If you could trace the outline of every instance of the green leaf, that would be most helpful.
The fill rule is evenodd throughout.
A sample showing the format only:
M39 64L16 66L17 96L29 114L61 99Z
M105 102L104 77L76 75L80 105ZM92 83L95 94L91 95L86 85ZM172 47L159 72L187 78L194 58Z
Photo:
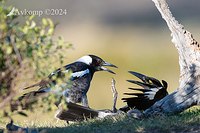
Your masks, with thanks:
M43 28L40 32L40 36L43 36L45 34L45 30Z
M61 36L58 37L60 41L61 40L64 38Z
M35 15L31 15L29 18L29 22L30 21L34 18L35 18Z
M32 50L33 50L31 46L29 45L28 44L26 52L27 56L28 57L32 57Z
M51 28L54 28L53 21L49 18L47 18L47 22L48 21Z
M66 48L73 48L73 45L70 43L66 45Z
M29 116L27 114L21 111L18 111L18 114L26 117Z
M6 23L2 23L0 27L3 31L7 31L7 24Z
M54 25L54 30L56 28L59 23L60 22L56 22Z
M32 20L31 25L29 28L31 29L35 27L36 25L35 21L33 21Z
M43 18L42 21L43 25L46 26L48 25L48 23L47 19Z
M27 19L26 23L29 27L30 23Z
M33 21L35 16L34 15L30 16L24 15L20 16L25 18L24 23L18 22L20 20L13 20L20 15L14 15L7 17L7 15L13 8L13 6L7 7L4 5L0 5L0 30L2 33L0 40L1 44L0 49L0 67L2 71L0 73L4 74L6 70L10 69L10 66L21 69L19 63L17 63L18 59L16 57L13 46L16 47L23 61L23 65L27 67L21 71L16 71L16 75L9 74L6 78L0 85L0 93L3 94L3 98L6 98L10 94L9 91L15 89L15 87L20 85L23 81L23 80L27 78L34 77L35 82L39 76L43 77L46 75L46 71L48 72L55 69L55 61L62 64L64 60L64 54L65 54L63 50L65 42L63 37L59 37L59 41L55 41L53 36L56 26L59 24L57 23L54 24L50 18L45 18L41 20L39 27L37 22ZM28 104L27 107L32 110L34 104L38 101L35 101ZM49 104L48 110L51 110L54 102L49 102L47 99L46 103ZM6 117L12 115L10 111L4 113ZM18 114L25 116L28 116L23 112L19 110ZM15 82L14 78L21 82ZM11 84L16 84L16 86L11 86ZM11 100L16 101L16 97ZM22 75L22 71L24 75L20 77L19 75ZM25 103L19 106L25 106ZM59 79L61 83L63 79ZM17 8L15 12L17 14ZM19 100L23 100L20 97ZM12 41L13 47L11 44ZM42 107L45 108L45 105ZM5 58L7 54L7 58ZM54 98L50 98L54 100Z
M25 27L21 30L25 33L23 34L27 34L29 29L29 27L28 26L23 26Z
M6 52L8 55L12 53L12 47L10 46L8 46Z
M52 35L54 33L54 29L52 28L49 29L47 34L50 35Z

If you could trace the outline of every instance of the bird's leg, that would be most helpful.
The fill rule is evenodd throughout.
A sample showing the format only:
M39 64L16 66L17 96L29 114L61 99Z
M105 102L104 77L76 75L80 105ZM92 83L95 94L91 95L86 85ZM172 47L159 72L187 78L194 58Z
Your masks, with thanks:
M89 108L88 100L87 99L87 95L85 95L87 94L83 95L81 101L81 105Z

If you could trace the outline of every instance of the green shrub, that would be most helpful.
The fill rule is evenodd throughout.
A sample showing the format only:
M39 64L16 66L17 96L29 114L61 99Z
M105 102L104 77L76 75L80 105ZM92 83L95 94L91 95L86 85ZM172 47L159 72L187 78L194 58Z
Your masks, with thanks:
M51 64L56 63L61 66L63 62L64 54L63 54L66 49L71 47L72 45L65 42L63 37L59 36L58 41L54 41L52 36L53 36L56 27L58 23L54 24L50 18L43 18L39 24L34 21L35 16L22 16L25 20L25 24L21 24L17 19L19 17L15 15L7 16L11 10L13 6L5 7L2 3L5 1L1 1L0 10L1 14L0 15L0 111L4 111L4 115L6 116L10 114L11 110L9 110L8 105L12 102L18 100L14 97L23 91L21 90L28 85L27 79L32 79L32 81L37 81L39 77L40 79L46 76L56 68ZM23 114L21 111L19 114Z

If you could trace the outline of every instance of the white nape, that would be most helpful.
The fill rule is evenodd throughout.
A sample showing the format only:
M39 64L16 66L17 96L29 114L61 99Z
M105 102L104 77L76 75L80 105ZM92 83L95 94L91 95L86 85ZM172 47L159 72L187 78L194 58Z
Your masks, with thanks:
M89 55L85 55L87 56L84 56L77 60L76 62L82 62L88 65L90 65L92 63L92 59Z

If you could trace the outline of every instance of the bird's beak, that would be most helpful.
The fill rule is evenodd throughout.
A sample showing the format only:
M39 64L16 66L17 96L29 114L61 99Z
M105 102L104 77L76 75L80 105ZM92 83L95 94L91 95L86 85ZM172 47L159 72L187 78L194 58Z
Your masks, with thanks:
M101 69L109 72L115 74L114 72L103 66L108 66L118 68L118 67L110 63L106 62L104 62L101 67Z

